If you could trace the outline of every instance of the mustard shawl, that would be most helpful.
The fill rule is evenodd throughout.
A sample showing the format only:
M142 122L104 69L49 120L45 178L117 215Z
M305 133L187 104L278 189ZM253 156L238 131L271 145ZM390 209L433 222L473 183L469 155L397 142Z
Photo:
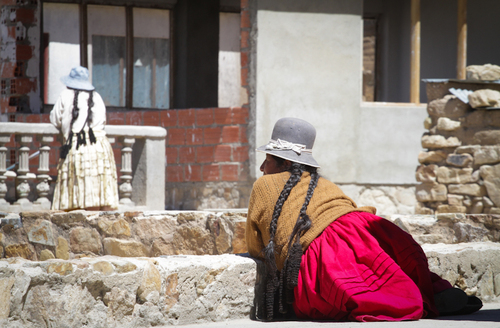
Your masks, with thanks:
M270 238L269 228L276 202L286 182L290 176L290 172L282 172L263 176L254 183L250 199L246 228L246 241L248 250L251 256L258 258L264 258L262 251L269 242ZM368 212L374 214L377 210L373 207L364 207L358 208L354 201L345 195L337 185L325 179L320 177L316 188L307 208L307 212L312 222L311 228L300 238L303 251L305 251L312 241L318 236L334 221L343 215L356 211ZM277 223L277 229L275 237L277 267L281 271L288 252L288 241L298 217L306 196L311 177L308 172L304 172L299 182L292 190L287 200L282 207L282 211Z

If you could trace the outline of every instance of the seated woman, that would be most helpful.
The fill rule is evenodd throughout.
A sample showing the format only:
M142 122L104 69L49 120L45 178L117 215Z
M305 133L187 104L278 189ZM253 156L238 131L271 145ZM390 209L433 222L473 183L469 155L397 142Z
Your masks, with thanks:
M477 311L483 305L478 298L468 296L460 289L452 288L450 283L429 271L426 255L411 236L389 221L375 215L376 210L372 207L359 207L333 183L319 176L317 171L319 166L311 154L316 132L313 126L305 121L293 118L282 118L275 124L270 143L257 149L267 154L260 168L264 175L255 182L250 199L246 229L246 241L250 255L264 260L268 271L265 300L265 319L270 320L295 314L299 319L308 319L362 321L386 321L415 320L449 314L462 314Z

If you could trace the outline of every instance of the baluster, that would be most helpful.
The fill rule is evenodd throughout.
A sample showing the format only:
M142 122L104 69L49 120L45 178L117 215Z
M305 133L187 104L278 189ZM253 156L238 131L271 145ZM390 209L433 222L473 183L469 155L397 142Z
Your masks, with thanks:
M10 205L5 199L6 193L7 195L8 189L5 181L8 177L4 175L6 171L7 148L5 146L10 140L10 134L2 134L0 137L0 206Z
M28 180L33 178L33 176L29 171L29 150L30 150L28 146L32 143L33 139L32 135L16 135L16 139L21 145L19 151L18 160L19 166L17 172L17 186L16 188L18 200L14 204L25 208L30 207L31 203L28 198L30 192L30 188Z
M135 142L135 138L122 138L121 142L124 147L123 147L121 151L122 155L122 161L121 163L122 167L120 171L121 175L120 180L122 180L122 183L119 187L120 200L120 204L131 206L135 206L134 202L130 198L132 194L132 187L131 183L132 177L132 147Z
M34 203L40 205L44 209L51 209L51 203L47 197L49 193L50 189L49 182L51 179L49 175L49 161L50 143L54 142L54 137L50 135L39 135L38 138L41 144L39 158L39 165L37 178L40 182L37 184L36 189L38 197Z

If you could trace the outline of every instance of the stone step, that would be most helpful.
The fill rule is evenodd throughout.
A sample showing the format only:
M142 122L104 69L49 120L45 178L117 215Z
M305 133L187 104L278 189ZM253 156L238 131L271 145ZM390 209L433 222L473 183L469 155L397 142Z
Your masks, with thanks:
M122 257L112 256L84 257L68 260L54 259L43 261L31 261L17 257L0 260L0 327L146 327L162 325L175 325L198 324L248 318L255 314L254 300L255 290L261 290L261 264L245 256L230 254L218 255L181 255L154 257ZM500 244L491 242L476 242L449 245L443 244L427 244L422 246L428 256L431 269L471 295L476 295L486 302L500 302Z

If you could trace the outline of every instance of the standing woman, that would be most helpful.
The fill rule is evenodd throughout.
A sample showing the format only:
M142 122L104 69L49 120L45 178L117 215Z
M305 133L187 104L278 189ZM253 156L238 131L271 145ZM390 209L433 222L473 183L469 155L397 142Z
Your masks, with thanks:
M306 121L293 118L282 118L275 124L270 142L256 150L266 153L266 159L260 168L264 175L254 183L250 200L246 228L246 239L248 250L251 256L264 259L267 269L267 275L264 312L266 321L295 314L300 319L364 321L388 321L411 320L449 314L465 314L479 310L483 303L476 297L469 297L460 289L452 288L451 284L430 271L425 253L412 237L391 222L375 215L375 207L359 207L333 183L319 176L317 170L319 166L311 154L317 131Z
M51 123L57 127L63 135L64 144L60 149L60 159L58 165L58 176L53 198L52 209L69 211L77 209L98 210L110 210L118 208L118 193L116 168L113 151L104 131L104 127L106 123L106 107L101 97L89 81L89 73L87 68L79 66L72 69L69 75L60 79L68 87L61 94L50 114Z

